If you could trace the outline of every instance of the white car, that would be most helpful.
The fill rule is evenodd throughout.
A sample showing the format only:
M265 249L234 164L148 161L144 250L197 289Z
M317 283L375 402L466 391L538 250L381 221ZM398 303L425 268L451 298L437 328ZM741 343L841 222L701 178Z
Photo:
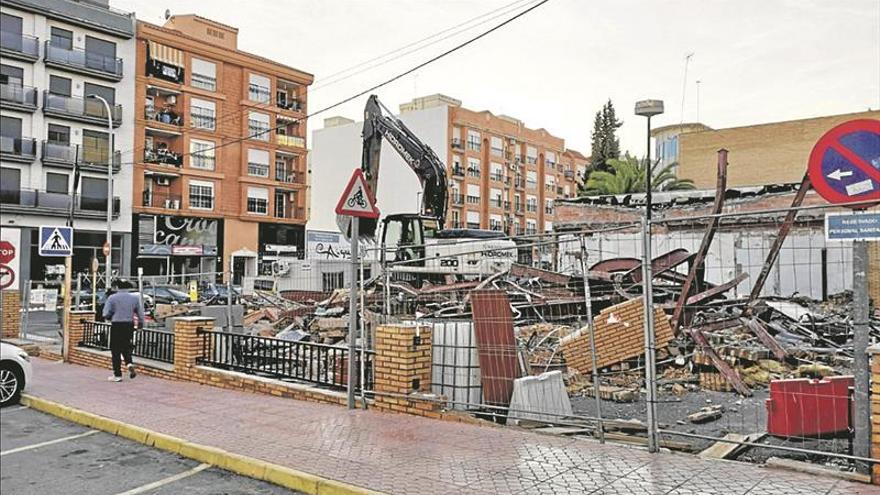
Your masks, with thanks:
M18 403L22 392L30 381L32 374L32 369L29 356L23 349L7 343L0 343L0 407Z

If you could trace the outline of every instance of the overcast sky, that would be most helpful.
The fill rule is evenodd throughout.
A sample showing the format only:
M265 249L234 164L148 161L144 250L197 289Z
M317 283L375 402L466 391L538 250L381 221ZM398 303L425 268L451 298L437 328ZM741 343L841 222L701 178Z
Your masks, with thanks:
M697 84L700 80L699 121L720 128L880 108L880 3L876 0L728 0L720 1L553 0L485 38L415 73L376 91L389 109L417 95L443 93L460 99L467 108L511 115L565 139L568 147L588 152L593 115L609 97L625 123L620 132L623 148L644 154L644 119L632 115L633 103L641 98L665 99L666 114L655 119L657 126L681 121L685 54L694 53L688 68L683 120L697 120ZM511 4L514 0L210 0L110 0L113 7L136 12L140 19L161 24L166 7L174 14L195 13L239 28L239 48L315 74L316 80L309 97L309 111L325 107L415 65L512 15L508 14L399 59L320 89L323 79L339 71ZM323 117L338 115L359 119L366 96L316 117L309 129L323 128ZM515 4L524 8L531 2L524 0Z

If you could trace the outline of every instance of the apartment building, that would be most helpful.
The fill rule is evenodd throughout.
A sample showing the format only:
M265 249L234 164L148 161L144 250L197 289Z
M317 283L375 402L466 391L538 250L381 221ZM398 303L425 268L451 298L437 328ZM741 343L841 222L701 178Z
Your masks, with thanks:
M38 257L38 227L42 225L65 225L71 212L75 229L73 267L76 272L88 271L94 256L102 266L106 258L101 254L106 234L108 206L112 208L113 250L111 258L114 271L126 274L130 265L132 203L131 166L122 166L124 150L132 150L133 142L135 20L133 15L110 7L107 0L4 0L0 9L0 177L0 204L3 230L17 230L21 259L18 281L47 279L54 272L60 259ZM108 167L112 172L112 194L108 190ZM103 102L91 95L103 97L110 106L109 115ZM78 174L74 173L74 162L79 162Z
M313 75L237 49L238 29L195 15L170 16L162 27L141 21L137 25L137 53L134 190L134 221L138 229L134 244L134 264L148 274L179 275L227 270L231 262L236 284L245 276L252 276L281 253L300 252L304 249L304 228L307 218L308 184L305 118L308 86L313 82Z
M722 129L715 129L699 123L676 124L653 129L651 136L655 138L656 156L661 158L663 164L678 162L677 172L679 177L693 180L697 188L713 188L716 182L716 151L721 148L729 150L729 165L727 183L732 187L787 183L800 183L806 171L809 156L817 140L826 132L843 122L858 119L869 119L880 120L880 110L868 111L778 122L758 124Z
M415 99L400 106L399 118L445 162L449 187L449 206L446 221L447 228L478 228L502 231L510 235L534 234L552 230L556 199L576 196L579 180L589 160L580 153L566 148L564 140L551 134L543 128L533 129L513 117L466 109L454 98L438 94ZM360 136L362 123L336 117L325 120L325 129L313 131L313 219L309 228L335 230L333 207L345 184L338 177L349 175L352 168L359 166L362 142ZM390 147L384 147L376 202L383 214L418 211L420 186L414 174Z

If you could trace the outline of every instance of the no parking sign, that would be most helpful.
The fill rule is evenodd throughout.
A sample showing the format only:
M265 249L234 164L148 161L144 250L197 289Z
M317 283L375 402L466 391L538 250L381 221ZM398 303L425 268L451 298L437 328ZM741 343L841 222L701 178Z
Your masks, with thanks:
M815 145L811 153L808 166L808 175L815 190L824 198L832 203L844 203L862 201L880 200L880 120L870 119L859 119L846 122L835 127L822 136Z

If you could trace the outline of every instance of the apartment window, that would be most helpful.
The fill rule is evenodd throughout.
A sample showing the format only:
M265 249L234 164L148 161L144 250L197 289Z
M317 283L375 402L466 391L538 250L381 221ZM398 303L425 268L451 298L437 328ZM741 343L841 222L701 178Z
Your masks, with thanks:
M200 209L209 210L213 209L214 201L214 185L212 182L202 181L189 181L189 196L190 208L195 209Z
M544 224L544 231L547 232L552 232L553 228L553 226L552 222L548 221L545 221Z
M211 141L206 141L191 139L190 142L190 164L192 168L195 168L207 170L214 170L215 166L215 143Z
M19 204L21 197L21 173L20 169L2 167L0 170L0 202L15 204Z
M259 177L269 177L269 151L258 149L248 149L248 175Z
M545 200L545 213L550 214L554 213L553 212L553 207L554 203L553 200Z
M264 141L269 141L270 133L270 127L269 123L270 119L269 115L250 111L248 123L249 124L248 137L252 139Z
M453 165L452 170L453 174L461 174L463 173L461 157L460 155L453 155L452 162L453 160Z
M50 33L50 42L51 46L68 50L72 50L73 46L73 35L72 31L67 30L56 27L52 27Z
M210 130L214 130L216 125L216 115L215 110L216 106L214 102L210 101L193 98L191 101L191 119L193 127Z
M268 190L264 188L248 187L247 206L247 212L255 214L264 215L268 215Z
M537 212L537 197L533 196L527 196L526 203L526 211L529 212Z
M112 113L115 102L115 88L94 84L86 82L84 85L84 113L91 116L99 117L105 119L107 118L107 111L103 102L95 98L88 98L89 95L95 95L105 99L110 106Z
M48 124L47 141L51 143L58 144L69 145L70 141L70 127L54 124Z
M532 220L527 220L526 223L526 235L533 235L537 233L537 222Z
M503 142L502 138L493 136L491 138L491 154L497 156L502 156L503 152Z
M21 87L23 85L24 73L23 68L2 64L0 67L0 81L11 86Z
M467 227L470 228L476 229L480 228L481 219L480 218L480 212L468 211L466 214L467 223Z
M95 164L107 164L109 157L109 136L106 132L101 132L85 129L82 130L82 154L84 162Z
M502 230L502 220L500 216L496 215L490 215L489 224L489 229L498 231Z
M555 176L551 175L545 174L545 186L548 191L550 191L554 190L555 186Z
M255 74L249 74L249 100L262 103L270 103L270 81L268 77Z
M537 172L531 171L527 171L526 185L528 189L537 189Z
M491 198L491 205L499 208L503 206L503 199L502 190L494 188L490 190Z
M504 173L504 167L499 163L494 163L494 162L490 164L490 179L494 181L502 181Z
M481 164L479 159L472 158L468 158L468 163L469 163L467 172L469 176L479 178L481 174Z
M101 179L89 177L82 177L80 204L81 209L88 210L106 211L108 198L107 191L107 183L106 179Z
M468 136L467 147L469 150L480 151L481 149L481 136L478 131L468 130Z
M528 145L527 150L526 158L528 164L536 164L537 162L538 153L536 148Z
M92 68L104 71L109 71L116 73L117 69L116 64L116 44L110 41L89 36L85 37L86 66Z
M458 210L452 210L451 213L451 217L452 223L451 228L459 228L461 227L461 223L460 214Z
M480 204L480 186L473 184L467 184L467 195L466 199L468 204Z
M556 162L556 156L555 152L552 152L548 151L545 156L545 160L546 164L550 166L551 168L555 166Z
M46 173L46 190L48 193L65 194L69 194L68 185L68 175L60 173Z
M71 79L52 75L50 75L49 84L49 93L53 95L66 96L71 96L71 85L72 83Z
M191 86L210 91L216 91L216 65L215 63L195 58L192 58L191 65Z

